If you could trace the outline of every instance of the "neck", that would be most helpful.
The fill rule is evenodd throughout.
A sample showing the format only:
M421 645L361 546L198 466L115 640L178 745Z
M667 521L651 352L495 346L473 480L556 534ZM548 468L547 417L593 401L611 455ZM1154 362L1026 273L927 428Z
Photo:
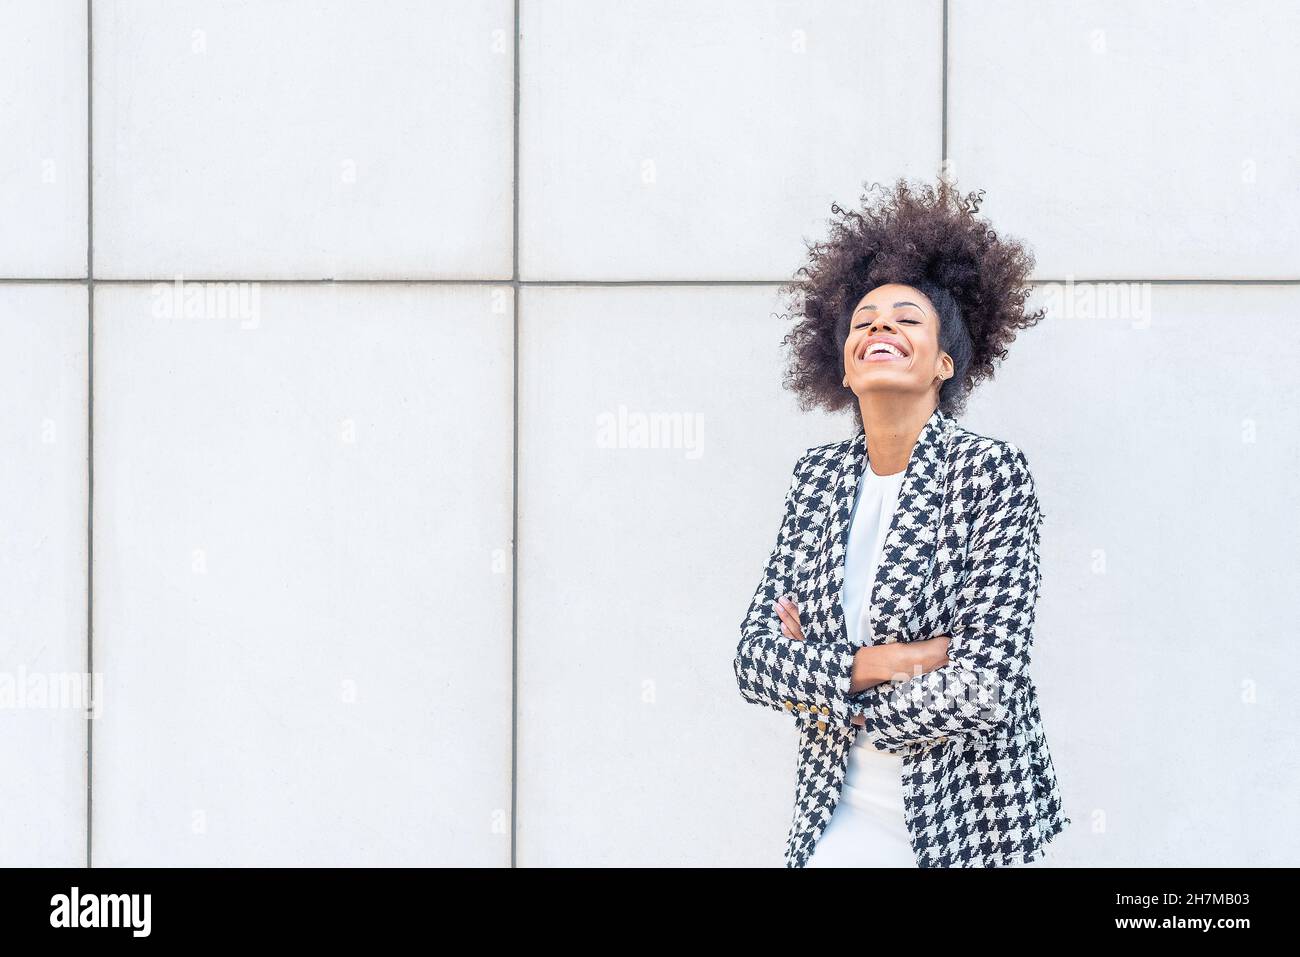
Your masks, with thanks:
M890 475L902 471L907 467L912 451L921 432L936 408L935 398L928 396L919 403L914 397L893 395L866 395L859 398L870 468L878 475Z

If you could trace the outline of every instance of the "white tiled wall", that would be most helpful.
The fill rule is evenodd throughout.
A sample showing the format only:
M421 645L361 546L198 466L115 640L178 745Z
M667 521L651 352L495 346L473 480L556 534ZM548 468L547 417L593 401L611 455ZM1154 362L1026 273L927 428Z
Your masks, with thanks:
M4 413L0 418L0 599L0 762L6 784L0 794L0 866L75 866L85 859L87 712L90 688L85 684L87 644L86 572L87 568L87 303L85 286L0 283L0 391Z
M521 81L525 96L520 118L521 271L524 279L770 279L787 274L834 201L854 200L866 174L929 174L941 147L941 5L937 0L754 4L748 0L672 0L651 4L621 4L598 0L542 0L522 4Z
M101 286L96 290L95 648L107 700L95 728L93 854L103 865L507 864L509 860L511 685L510 597L512 308L510 287L402 285L259 285L257 307L231 316L176 317L166 284ZM474 415L455 413L473 395Z
M794 729L736 695L730 657L799 452L846 434L848 420L801 413L781 384L783 317L775 295L837 203L851 207L869 182L933 176L945 154L963 189L986 188L985 213L1035 250L1046 322L1022 334L963 422L1027 450L1044 504L1044 582L1034 668L1072 827L1053 860L1082 865L1295 864L1300 837L1287 812L1297 786L1294 621L1300 258L1300 96L1289 74L1297 14L1288 4L869 2L611 4L593 0L220 3L100 0L15 0L0 9L0 368L8 414L0 420L0 753L10 786L0 791L0 864L779 865L793 791ZM100 713L3 693L18 680L80 678L92 656Z
M201 0L115 0L95 4L94 48L96 272L102 278L431 278L507 278L511 277L513 14L509 0L391 0L373 5L346 0L289 0L272 4L215 4Z
M1056 4L1014 0L993 3L966 0L949 3L949 154L959 179L988 189L987 211L1006 231L1032 238L1044 278L1295 279L1300 269L1300 97L1297 93L1294 48L1300 28L1300 5L1264 0L1222 4L1176 0L1101 0Z
M0 30L0 278L73 278L85 276L87 268L87 36L86 7L83 0L8 0L0 10L4 25Z

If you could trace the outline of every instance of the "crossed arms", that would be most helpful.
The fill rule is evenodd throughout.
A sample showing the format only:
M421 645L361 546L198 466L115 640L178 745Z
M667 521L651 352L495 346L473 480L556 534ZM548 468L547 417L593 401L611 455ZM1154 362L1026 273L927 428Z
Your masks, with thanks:
M742 625L734 662L737 685L745 701L780 710L808 712L840 725L858 724L886 747L899 748L953 736L994 734L1005 728L1010 700L1026 682L1039 582L1038 543L1042 516L1026 458L1016 446L998 441L987 451L955 503L969 518L970 529L964 575L960 578L949 635L920 641L855 647L846 639L810 643L802 638L797 607L781 610L777 599L797 593L798 553L816 534L805 527L797 503L808 454L796 463L776 543Z

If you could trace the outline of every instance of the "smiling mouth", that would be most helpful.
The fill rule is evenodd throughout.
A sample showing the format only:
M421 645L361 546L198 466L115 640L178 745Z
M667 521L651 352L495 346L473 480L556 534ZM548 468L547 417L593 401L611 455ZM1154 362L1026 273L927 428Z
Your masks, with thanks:
M897 347L889 343L877 342L869 345L859 355L859 361L874 362L893 361L907 358L907 354Z

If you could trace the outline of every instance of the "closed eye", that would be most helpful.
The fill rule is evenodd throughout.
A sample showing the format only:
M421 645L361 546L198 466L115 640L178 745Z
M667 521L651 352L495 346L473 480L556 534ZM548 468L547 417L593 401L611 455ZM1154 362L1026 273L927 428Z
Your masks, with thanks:
M908 324L917 325L921 324L921 320L908 318L904 318L896 321L900 324ZM853 327L856 329L861 329L869 326L872 323L864 322Z

